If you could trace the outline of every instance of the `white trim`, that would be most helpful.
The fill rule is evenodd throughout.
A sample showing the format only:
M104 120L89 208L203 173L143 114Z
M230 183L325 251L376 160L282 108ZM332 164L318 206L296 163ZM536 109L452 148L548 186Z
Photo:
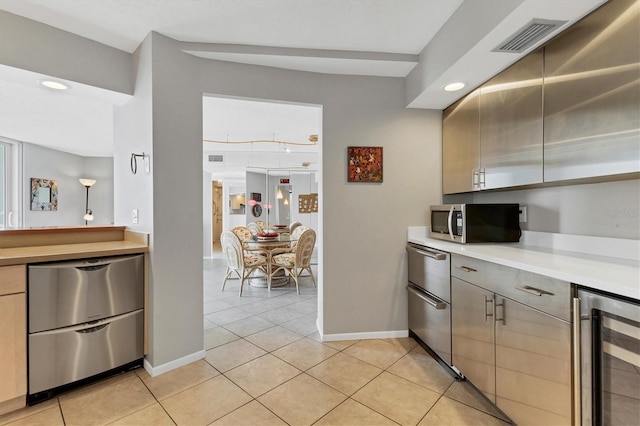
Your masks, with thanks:
M145 356L144 363L144 368L152 378L162 374L204 358L206 357L206 351L202 350L169 362L155 367L151 365Z
M397 338L408 337L408 330L397 330L395 331L387 331L367 332L345 333L331 334L325 335L321 334L322 341L330 341L353 340L381 339L390 338Z

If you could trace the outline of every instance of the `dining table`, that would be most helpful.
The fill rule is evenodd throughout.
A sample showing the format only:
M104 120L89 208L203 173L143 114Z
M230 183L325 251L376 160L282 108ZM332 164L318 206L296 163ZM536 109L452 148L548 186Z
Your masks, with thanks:
M288 278L284 270L280 270L276 274L272 274L272 258L275 250L278 249L290 248L296 239L291 237L290 233L278 233L278 236L266 237L261 237L258 235L253 235L246 243L249 248L262 251L266 254L268 267L268 271L266 276L258 270L255 271L249 282L252 287L268 287L268 281L271 280L271 287L280 287L288 284Z

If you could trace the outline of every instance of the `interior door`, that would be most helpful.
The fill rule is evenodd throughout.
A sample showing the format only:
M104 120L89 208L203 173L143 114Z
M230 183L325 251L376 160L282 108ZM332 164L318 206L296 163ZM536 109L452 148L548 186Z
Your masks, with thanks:
M452 293L452 364L493 402L495 402L495 339L493 315L494 294L491 292L456 278L451 277Z
M218 182L212 182L212 198L213 202L212 211L212 231L213 233L212 238L214 242L219 242L221 237L222 229L222 185Z

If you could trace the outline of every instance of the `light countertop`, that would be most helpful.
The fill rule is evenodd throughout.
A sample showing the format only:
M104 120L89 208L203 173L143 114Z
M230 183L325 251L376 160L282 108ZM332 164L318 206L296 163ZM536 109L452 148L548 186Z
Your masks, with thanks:
M556 238L539 238L539 233L529 233L528 238L519 243L460 244L429 238L427 227L409 227L408 232L408 241L417 244L448 252L491 262L559 279L587 287L640 300L640 260L637 255L640 242L636 240L616 240L593 237L562 236L558 234L548 234ZM577 245L581 246L579 252L566 249L576 250ZM614 251L607 248L616 247Z

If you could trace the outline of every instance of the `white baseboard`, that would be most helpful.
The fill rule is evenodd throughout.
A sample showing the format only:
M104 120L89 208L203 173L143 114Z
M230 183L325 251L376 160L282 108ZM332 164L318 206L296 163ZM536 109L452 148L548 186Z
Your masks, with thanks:
M152 378L162 374L175 369L191 363L206 357L206 351L202 350L195 353L190 354L180 358L161 365L155 367L151 365L145 357L144 362L144 368Z
M353 340L379 339L392 338L397 338L408 337L408 330L399 330L395 331L389 331L367 332L348 333L326 334L321 334L322 341L330 341Z

